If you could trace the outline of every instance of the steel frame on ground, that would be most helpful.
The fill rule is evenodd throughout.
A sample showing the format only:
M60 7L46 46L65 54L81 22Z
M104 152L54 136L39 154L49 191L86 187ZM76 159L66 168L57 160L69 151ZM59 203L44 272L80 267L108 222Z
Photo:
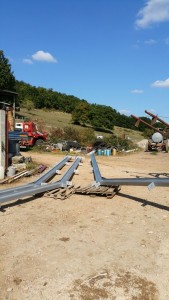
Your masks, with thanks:
M36 184L43 184L43 183L48 181L49 179L55 175L56 171L61 169L70 159L70 158L71 157L67 156L63 159L50 170L45 174L35 181L31 183L17 187L17 190L21 190L20 191L25 189L25 187L32 186ZM11 188L7 189L0 191L0 196L9 192L13 193L13 192L15 188Z
M53 183L47 183L46 181L53 176L56 171L57 170L64 166L67 161L70 160L70 157L67 157L64 159L51 170L39 179L36 181L27 185L21 186L0 191L0 203L8 202L17 199L42 193L61 187L65 187L65 186L69 185L69 181L73 175L74 172L78 166L81 161L81 157L77 157L73 163L67 171L62 177L60 180Z
M157 186L160 187L168 187L169 185L169 178L115 178L109 179L102 177L95 157L94 153L93 151L90 155L91 163L92 164L95 181L94 185L111 186L120 186L124 185L129 186L150 186L150 190L151 188L150 184L153 187Z

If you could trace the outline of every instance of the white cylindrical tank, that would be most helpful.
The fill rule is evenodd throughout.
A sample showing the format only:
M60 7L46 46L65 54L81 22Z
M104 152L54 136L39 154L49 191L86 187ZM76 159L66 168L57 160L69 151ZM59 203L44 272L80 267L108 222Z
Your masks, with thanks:
M152 141L155 143L161 143L163 141L163 137L161 133L157 132L155 132L152 136Z

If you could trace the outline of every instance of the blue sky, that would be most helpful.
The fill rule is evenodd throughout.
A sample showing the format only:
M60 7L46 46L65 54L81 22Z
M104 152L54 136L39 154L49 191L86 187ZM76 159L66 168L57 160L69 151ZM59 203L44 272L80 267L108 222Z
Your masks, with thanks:
M108 105L125 114L145 115L144 110L146 109L162 117L169 122L169 70L169 0L47 0L14 0L1 0L0 17L1 32L0 37L0 47L9 60L16 79L22 80L35 86L41 86L47 88L51 88L55 91L76 96L91 103Z

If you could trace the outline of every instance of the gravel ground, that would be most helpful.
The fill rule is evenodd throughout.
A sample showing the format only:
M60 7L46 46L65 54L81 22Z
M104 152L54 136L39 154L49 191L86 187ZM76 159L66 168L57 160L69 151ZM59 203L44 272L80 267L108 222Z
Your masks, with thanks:
M157 187L150 191L145 187L135 187L123 186L119 194L112 199L98 196L80 195L75 194L63 201L45 197L31 197L3 205L0 212L0 300L23 300L27 299L34 300L42 299L49 300L76 300L80 299L85 300L109 299L126 300L169 300L169 188ZM96 156L102 175L109 178L116 177L146 177L167 175L169 171L168 160L168 154L160 153L153 155L149 153L140 152L121 156L104 157ZM82 166L78 166L79 175L75 175L72 180L74 184L83 186L92 182L93 178L89 157L86 157ZM52 166L63 158L58 155L33 153L31 155L34 161ZM34 180L32 178L22 180L19 185ZM1 185L1 189L7 188Z

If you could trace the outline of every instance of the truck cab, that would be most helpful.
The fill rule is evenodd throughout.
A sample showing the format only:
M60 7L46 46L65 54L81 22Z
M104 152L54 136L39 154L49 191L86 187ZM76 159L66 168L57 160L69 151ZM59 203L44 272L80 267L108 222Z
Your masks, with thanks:
M23 136L22 140L21 138L20 141L20 147L23 148L31 147L35 145L39 145L46 141L48 137L48 134L45 132L40 132L38 131L35 123L31 121L26 121L28 122L16 122L15 125L15 132L21 133L20 134L20 138ZM24 137L27 136L27 138Z

